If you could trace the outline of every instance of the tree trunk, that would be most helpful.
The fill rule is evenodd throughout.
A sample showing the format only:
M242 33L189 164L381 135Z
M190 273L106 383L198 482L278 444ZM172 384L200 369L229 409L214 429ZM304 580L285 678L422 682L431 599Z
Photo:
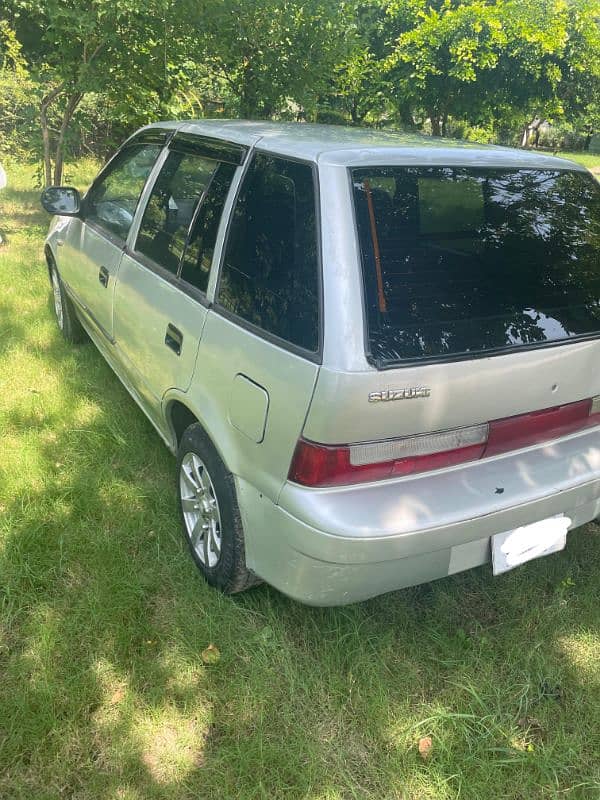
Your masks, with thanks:
M54 185L60 185L62 180L63 167L64 163L64 140L69 124L78 105L82 98L83 93L76 93L68 97L59 132L56 148L55 158Z
M398 111L399 119L403 129L410 130L414 130L415 126L415 122L413 117L411 108L403 103L398 105Z
M44 176L45 187L52 185L52 170L51 147L50 134L48 122L48 110L56 98L62 93L65 85L61 85L54 88L53 90L43 97L40 103L40 122L42 134L43 148Z
M436 113L432 110L429 110L428 113L431 125L432 133L433 136L441 137L442 133L441 126L441 119L440 115Z
M45 187L49 187L52 182L52 168L50 148L50 139L47 116L47 107L42 103L40 107L40 121L42 134L43 150L44 184Z
M362 121L363 117L360 114L358 108L358 98L353 94L350 109L351 119L353 125L359 125Z

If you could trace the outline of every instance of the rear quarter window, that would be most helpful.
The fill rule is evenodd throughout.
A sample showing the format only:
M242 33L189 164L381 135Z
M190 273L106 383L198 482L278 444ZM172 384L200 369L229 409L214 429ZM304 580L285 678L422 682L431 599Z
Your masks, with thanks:
M232 218L223 263L217 302L225 309L258 328L304 350L314 353L319 349L319 287L315 181L312 167L308 164L257 153L245 176Z

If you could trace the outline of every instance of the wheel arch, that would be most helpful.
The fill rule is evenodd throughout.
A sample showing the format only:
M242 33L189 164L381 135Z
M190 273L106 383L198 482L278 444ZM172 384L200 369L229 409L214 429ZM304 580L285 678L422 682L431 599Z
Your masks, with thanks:
M177 452L182 437L186 429L193 424L199 424L228 470L231 468L220 444L217 437L213 436L203 417L187 403L177 397L171 397L166 399L165 410L165 414L168 427L175 452Z
M195 413L185 404L179 400L172 399L167 402L166 411L166 416L168 425L175 448L177 449L180 443L184 432L191 424L202 424Z

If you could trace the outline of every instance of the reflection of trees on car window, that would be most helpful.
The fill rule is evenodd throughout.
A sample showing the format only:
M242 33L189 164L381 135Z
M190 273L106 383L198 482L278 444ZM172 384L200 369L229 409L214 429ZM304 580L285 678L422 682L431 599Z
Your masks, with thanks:
M596 266L600 245L600 193L594 181L583 173L553 170L469 169L437 168L392 168L354 171L354 184L369 311L369 327L373 356L385 360L469 352L558 340L600 331L600 275ZM378 306L369 201L374 211L386 308L384 314Z
M194 154L171 151L168 156L154 185L142 219L136 245L136 250L171 272L176 274L182 256L188 232L197 204L209 184L217 163Z
M315 351L318 347L318 315L319 311L315 195L312 171L308 165L259 154L249 169L234 214L222 273L219 302L226 308L259 327L308 350Z
M134 213L143 187L161 149L159 145L134 145L126 148L117 155L100 181L93 186L86 198L86 220L97 222L104 228L122 238L126 237L133 220Z

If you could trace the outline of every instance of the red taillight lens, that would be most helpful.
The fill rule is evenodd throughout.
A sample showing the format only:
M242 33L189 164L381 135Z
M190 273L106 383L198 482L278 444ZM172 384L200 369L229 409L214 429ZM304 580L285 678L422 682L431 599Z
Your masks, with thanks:
M485 456L490 456L530 446L561 437L585 428L594 423L591 412L592 400L583 401L504 419L494 421L490 423L488 443L485 452Z
M287 479L305 486L322 487L343 485L374 481L396 476L413 474L448 467L549 441L595 425L600 425L600 396L587 400L468 427L400 439L344 445L328 445L318 444L301 438L298 442Z
M321 487L371 481L399 475L407 475L449 466L480 458L484 451L489 427L485 424L477 426L395 440L336 446L323 445L300 439L297 445L289 473L289 480L308 486Z

